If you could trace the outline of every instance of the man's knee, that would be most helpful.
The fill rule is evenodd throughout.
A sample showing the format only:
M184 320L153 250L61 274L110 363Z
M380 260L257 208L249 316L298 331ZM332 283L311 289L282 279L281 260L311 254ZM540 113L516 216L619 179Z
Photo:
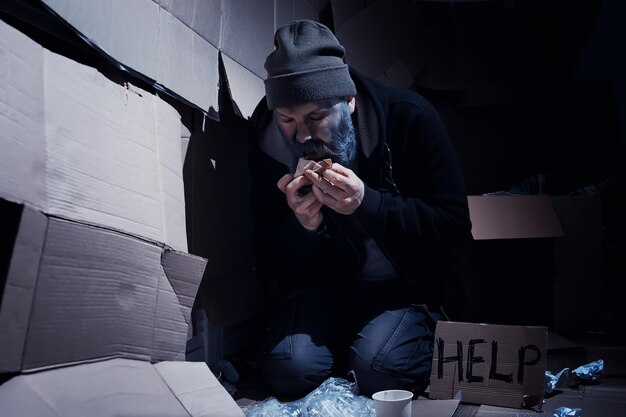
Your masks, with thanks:
M377 391L385 389L403 389L419 392L427 387L429 380L433 350L434 322L426 310L421 310L418 306L404 309L386 312L372 320L359 333L351 347L349 360L351 368L354 372L360 389L365 395L370 395Z
M265 360L261 369L262 376L266 384L275 392L282 395L302 395L307 393L318 387L322 382L330 376L333 364L333 358L331 353L326 347L312 345L304 347L298 347L296 344L292 349L291 354L287 357L270 357Z

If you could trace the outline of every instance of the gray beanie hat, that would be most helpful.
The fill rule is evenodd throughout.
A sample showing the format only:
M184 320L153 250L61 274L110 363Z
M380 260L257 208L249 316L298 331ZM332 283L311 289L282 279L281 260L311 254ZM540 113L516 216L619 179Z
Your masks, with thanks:
M265 66L268 76L264 82L265 86L268 108L273 109L280 106L289 106L300 103L316 101L337 97L356 96L356 89L354 83L350 76L348 68L344 61L345 50L331 31L323 24L310 20L297 20L280 27L276 31L274 41L275 49L266 59Z

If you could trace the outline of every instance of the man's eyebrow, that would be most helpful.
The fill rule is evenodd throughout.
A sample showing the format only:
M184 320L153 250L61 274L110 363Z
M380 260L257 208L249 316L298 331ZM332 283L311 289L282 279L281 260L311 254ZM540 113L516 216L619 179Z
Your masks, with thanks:
M331 100L327 100L329 101L322 102L319 107L307 113L307 115L309 115L313 113L324 111L328 111L338 103L337 101Z

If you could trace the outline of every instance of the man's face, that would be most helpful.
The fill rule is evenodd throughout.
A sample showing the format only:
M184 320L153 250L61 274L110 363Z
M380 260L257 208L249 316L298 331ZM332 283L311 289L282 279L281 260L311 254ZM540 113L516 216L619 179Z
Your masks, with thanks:
M274 114L280 130L295 156L315 160L329 158L347 167L352 167L356 154L356 139L355 132L350 115L350 108L347 101L334 99L300 104L289 107L279 107L275 109Z

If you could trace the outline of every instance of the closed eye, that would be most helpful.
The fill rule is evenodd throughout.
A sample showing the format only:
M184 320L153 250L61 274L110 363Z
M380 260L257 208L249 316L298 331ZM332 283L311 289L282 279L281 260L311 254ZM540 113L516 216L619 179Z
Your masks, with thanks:
M310 115L309 114L309 119L314 121L318 121L321 120L326 117L327 114L325 113L315 113Z

